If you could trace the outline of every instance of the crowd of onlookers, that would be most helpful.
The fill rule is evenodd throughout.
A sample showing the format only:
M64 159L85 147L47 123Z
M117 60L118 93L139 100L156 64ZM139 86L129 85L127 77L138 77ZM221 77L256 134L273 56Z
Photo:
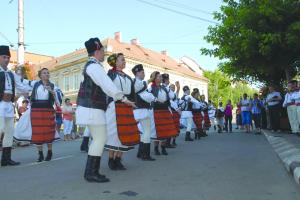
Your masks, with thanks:
M268 129L274 132L278 132L284 129L300 136L300 92L297 81L293 80L288 83L286 92L283 96L274 86L269 86L264 96L261 92L259 96L257 93L250 97L246 94L244 94L236 105L236 129L244 130L248 133L252 131L256 134L260 134L262 129ZM216 124L219 133L224 131L228 132L232 132L233 106L230 99L224 107L222 102L219 102L218 106L215 110L215 113L210 115L213 124Z

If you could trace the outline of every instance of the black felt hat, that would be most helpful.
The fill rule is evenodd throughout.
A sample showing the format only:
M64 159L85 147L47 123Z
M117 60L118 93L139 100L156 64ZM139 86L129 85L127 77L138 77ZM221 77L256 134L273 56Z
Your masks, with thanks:
M99 38L90 38L89 40L85 42L85 46L87 50L87 51L89 54L92 53L97 50L100 50L103 46L100 41Z
M10 57L11 56L9 48L9 46L1 45L0 48L0 55L5 55Z

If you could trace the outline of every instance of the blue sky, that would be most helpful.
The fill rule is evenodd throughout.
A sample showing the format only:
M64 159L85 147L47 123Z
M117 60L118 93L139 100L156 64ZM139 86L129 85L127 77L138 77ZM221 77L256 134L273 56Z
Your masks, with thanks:
M25 37L26 51L55 56L59 56L84 47L84 41L91 37L97 36L101 39L113 36L115 31L121 31L122 35L122 41L129 43L131 39L138 38L142 46L156 50L156 51L167 50L170 56L177 58L186 55L194 59L206 70L215 70L219 61L216 57L202 56L199 49L203 47L212 47L203 38L207 33L207 27L214 24L197 19L202 18L213 20L211 12L218 11L222 3L222 0L187 0L183 1L177 0L142 0L161 6L198 17L192 18L174 13L142 2L137 0L117 0L113 1L95 0L24 0L25 14ZM0 0L0 6L1 10L0 15L1 20L0 25L0 44L9 44L1 35L5 35L12 43L17 44L17 8L18 0L14 0L10 3L11 0Z

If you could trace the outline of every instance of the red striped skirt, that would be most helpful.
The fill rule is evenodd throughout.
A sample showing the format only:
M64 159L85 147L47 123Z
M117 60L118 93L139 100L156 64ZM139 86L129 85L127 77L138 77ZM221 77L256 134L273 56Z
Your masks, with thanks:
M180 114L178 112L174 111L173 111L172 115L174 124L178 134L180 133Z
M172 115L169 110L154 110L154 117L156 132L157 139L165 139L177 136L178 134L177 130L174 123Z
M211 123L209 117L208 111L204 111L204 127L205 129L209 129L211 127Z
M51 143L54 141L55 137L55 116L54 114L55 112L53 108L31 108L31 115L32 135L32 143L34 144L38 144Z
M116 101L115 105L116 115L116 119L118 135L119 139L122 144L123 145L128 146L132 146L140 143L140 136L136 120L135 120L132 107L127 105L123 103L117 103Z
M197 128L198 129L202 130L203 129L202 125L203 117L201 112L193 112L193 119L195 124Z

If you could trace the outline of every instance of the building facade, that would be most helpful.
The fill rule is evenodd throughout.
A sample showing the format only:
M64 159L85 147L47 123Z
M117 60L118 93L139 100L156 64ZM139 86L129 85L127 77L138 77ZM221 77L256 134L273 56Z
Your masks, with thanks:
M208 98L208 80L203 75L203 69L194 61L188 57L184 57L178 61L168 56L166 51L158 52L140 46L137 39L131 40L131 43L126 43L122 42L120 32L116 32L114 38L109 38L102 41L102 43L105 49L105 60L103 64L106 70L108 71L110 67L106 62L106 58L113 53L123 53L126 60L126 67L124 72L133 77L131 70L136 64L143 64L145 71L146 79L150 79L150 74L154 71L158 71L162 73L168 73L170 76L170 82L175 84L175 81L179 81L181 86L181 95L183 86L187 85L191 88L198 88L201 94L203 94ZM82 73L83 67L87 60L87 53L85 49L80 49L70 53L53 59L38 66L38 68L47 67L50 71L51 75L51 79L57 86L61 88L64 93L65 97L70 98L72 102L75 102L80 84L83 78Z

